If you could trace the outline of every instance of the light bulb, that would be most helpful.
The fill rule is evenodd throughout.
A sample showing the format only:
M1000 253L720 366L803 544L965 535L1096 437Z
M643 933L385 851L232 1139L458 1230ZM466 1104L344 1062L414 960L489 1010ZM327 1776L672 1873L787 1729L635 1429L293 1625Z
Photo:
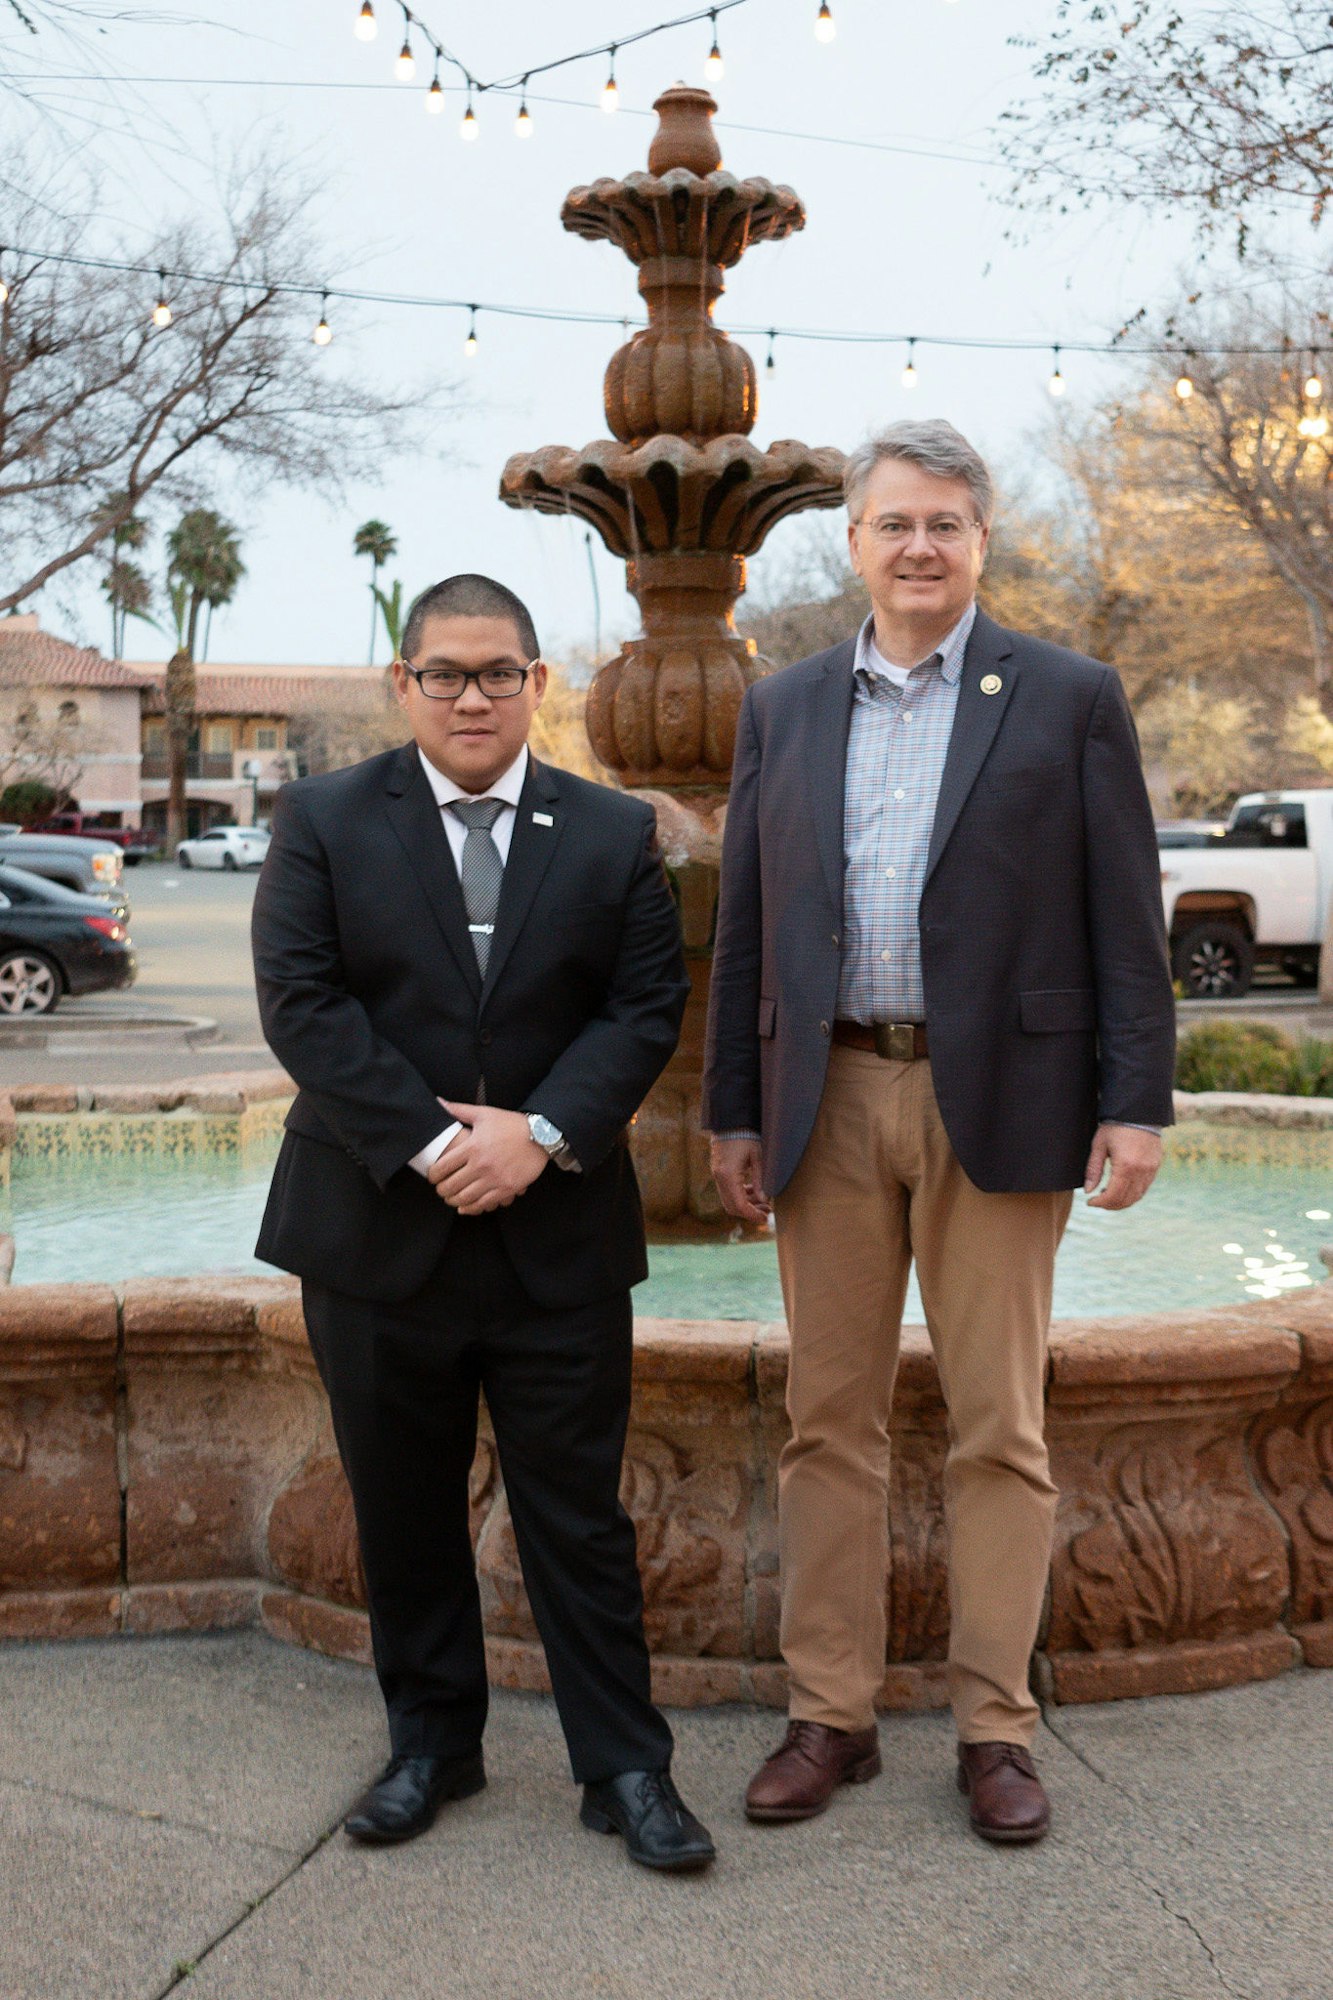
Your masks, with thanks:
M517 136L522 139L530 139L533 132L533 121L524 99L521 103L515 122L515 131Z
M1321 377L1316 373L1312 372L1307 378L1303 386L1303 392L1306 398L1312 401L1318 401L1323 395L1323 385Z
M619 93L613 68L602 91L600 100L602 109L608 114L615 113L619 106Z
M464 352L470 359L477 352L478 342L475 331L469 330L464 342Z
M444 93L438 75L436 75L429 88L426 99L426 110L433 115L439 115L444 110Z
M395 63L395 74L399 81L411 82L415 75L416 65L408 37L405 35L404 42Z
M322 310L320 319L312 335L312 339L315 345L324 347L330 344L333 337L332 330L327 321L326 314Z
M1053 372L1048 381L1048 393L1053 397L1058 398L1066 394L1067 384L1058 366Z
M152 324L159 329L164 329L172 323L173 313L166 297L166 282L165 273L161 273L159 295L151 316Z
M460 129L460 135L464 141L475 141L479 134L479 125L469 98Z
M1188 373L1182 372L1175 382L1174 393L1181 402L1187 401L1194 395L1194 384Z
M378 25L375 17L372 0L364 0L354 25L354 32L358 38L365 42L374 41L378 32Z
M724 71L724 65L717 37L716 14L714 10L709 15L711 27L711 46L704 64L704 75L709 82L721 81Z
M9 301L10 294L10 290L7 284L0 278L0 308Z
M902 370L901 383L905 389L914 389L918 384L918 372L914 363L910 362Z
M836 34L836 26L827 0L822 0L818 13L814 29L816 39L824 43L832 42Z
M1321 411L1304 416L1297 425L1298 434L1303 438L1313 440L1321 438L1327 434L1330 427L1329 420Z

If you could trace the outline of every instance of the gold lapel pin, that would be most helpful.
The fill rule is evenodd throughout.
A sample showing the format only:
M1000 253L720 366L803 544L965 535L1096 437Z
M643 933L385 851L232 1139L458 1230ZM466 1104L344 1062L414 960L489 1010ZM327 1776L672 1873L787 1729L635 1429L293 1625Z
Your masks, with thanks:
M983 677L980 682L980 691L986 695L994 695L1001 691L1003 684L1001 677L992 673Z

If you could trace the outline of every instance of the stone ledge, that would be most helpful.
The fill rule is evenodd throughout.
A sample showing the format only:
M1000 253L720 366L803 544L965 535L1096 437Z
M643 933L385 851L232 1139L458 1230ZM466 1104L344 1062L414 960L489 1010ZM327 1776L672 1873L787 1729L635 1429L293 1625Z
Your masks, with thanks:
M1240 1637L1083 1654L1065 1653L1045 1656L1049 1691L1057 1703L1074 1704L1141 1697L1153 1694L1179 1694L1199 1692L1271 1678L1300 1663L1301 1649L1293 1635L1281 1629Z
M1295 1096L1272 1093L1218 1091L1190 1093L1177 1090L1173 1094L1176 1123L1206 1122L1215 1124L1264 1126L1286 1129L1333 1129L1333 1098Z

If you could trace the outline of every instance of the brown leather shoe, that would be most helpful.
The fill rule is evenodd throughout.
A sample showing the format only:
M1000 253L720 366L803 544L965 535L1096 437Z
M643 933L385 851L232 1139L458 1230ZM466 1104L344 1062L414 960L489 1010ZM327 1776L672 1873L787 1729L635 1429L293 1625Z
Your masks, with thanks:
M748 1819L758 1822L789 1822L811 1818L823 1812L839 1784L863 1783L880 1774L882 1767L876 1726L850 1733L810 1721L791 1720L782 1746L765 1761L747 1788L745 1807Z
M1050 1827L1050 1805L1029 1753L1021 1747L1002 1741L958 1745L958 1786L970 1798L970 1825L983 1838L998 1843L1028 1843L1042 1839Z

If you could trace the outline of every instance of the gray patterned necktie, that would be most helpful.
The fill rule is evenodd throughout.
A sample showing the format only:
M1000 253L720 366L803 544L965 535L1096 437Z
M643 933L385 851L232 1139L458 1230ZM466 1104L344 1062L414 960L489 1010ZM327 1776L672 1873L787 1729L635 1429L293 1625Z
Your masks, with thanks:
M474 802L450 801L449 808L467 828L462 857L461 882L469 927L480 971L484 979L488 964L503 875L503 863L491 831L505 807L502 800L484 799Z

